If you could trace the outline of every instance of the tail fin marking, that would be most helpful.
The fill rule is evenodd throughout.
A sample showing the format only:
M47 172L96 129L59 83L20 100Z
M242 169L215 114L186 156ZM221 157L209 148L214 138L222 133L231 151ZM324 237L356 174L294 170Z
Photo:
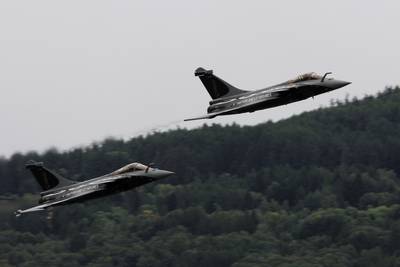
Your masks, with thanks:
M218 98L231 96L247 92L248 91L241 90L231 85L225 81L215 75L214 75L212 70L204 70L206 69L200 67L200 68L196 69L195 74L195 76L198 76L207 90L213 100Z
M30 170L43 190L47 191L48 190L57 187L61 187L70 185L76 183L63 177L55 172L48 169L44 167L42 162L29 161L26 165L26 168Z

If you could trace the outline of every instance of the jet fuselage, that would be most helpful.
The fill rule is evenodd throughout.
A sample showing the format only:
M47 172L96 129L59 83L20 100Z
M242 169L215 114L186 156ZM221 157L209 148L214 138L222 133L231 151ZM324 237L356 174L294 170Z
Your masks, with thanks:
M49 204L56 202L53 206L57 206L58 200L68 200L58 204L59 205L65 205L73 202L77 202L109 195L116 193L130 190L134 188L156 180L156 179L146 175L146 174L137 175L129 174L121 175L115 177L101 177L67 186L47 191L40 193L39 203L42 204L44 203Z
M75 182L66 179L54 172L44 167L42 163L35 162L27 164L27 168L30 169L41 186L46 190L40 193L39 205L25 210L19 210L15 213L18 216L24 213L42 210L57 206L80 202L130 190L134 188L163 178L173 174L172 172L149 167L139 163L132 163L112 173L99 177L81 182Z
M213 118L217 116L243 113L250 112L274 107L287 104L298 101L337 89L350 84L349 82L325 78L328 73L322 76L313 73L308 73L300 76L292 80L263 89L252 91L247 91L241 90L231 85L213 74L212 70L206 70L202 68L198 68L194 74L200 78L213 100L209 102L209 106L207 110L207 115L186 120L194 120L198 119Z
M229 110L225 113L219 115L238 114L236 113L253 112L259 110L283 105L302 100L343 87L350 83L336 80L325 80L324 82L316 81L300 82L293 84L281 84L259 90L244 93L244 94L234 96L226 98L222 98L211 101L207 111L207 113L217 113L224 112L224 110Z

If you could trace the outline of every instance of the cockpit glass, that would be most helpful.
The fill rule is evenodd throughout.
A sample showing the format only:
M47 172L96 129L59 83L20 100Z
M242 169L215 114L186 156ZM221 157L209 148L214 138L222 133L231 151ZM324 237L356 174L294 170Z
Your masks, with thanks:
M140 171L144 171L149 167L140 163L131 163L113 172L112 174L115 175L131 172Z
M287 83L293 83L302 81L313 80L317 80L322 79L322 76L321 76L314 72L309 72L311 73L307 73L300 75L293 79L288 81Z

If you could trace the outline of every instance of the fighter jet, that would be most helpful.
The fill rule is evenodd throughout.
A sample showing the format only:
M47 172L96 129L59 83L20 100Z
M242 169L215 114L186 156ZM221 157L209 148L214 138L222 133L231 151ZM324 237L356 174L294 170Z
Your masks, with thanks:
M19 210L14 213L18 216L25 213L45 210L55 206L66 205L71 203L80 202L128 190L166 177L175 173L169 171L156 169L139 163L131 163L109 174L81 182L76 182L65 178L53 171L45 167L42 162L37 162L31 161L26 164L26 168L30 170L37 181L44 191L40 193L39 205L25 210Z
M343 87L351 83L326 77L332 72L328 72L321 76L313 72L304 74L282 83L263 89L252 91L247 91L236 88L220 78L213 74L213 70L207 70L203 68L197 68L194 76L198 76L210 95L212 99L207 110L207 115L203 116L184 120L186 121L202 119L210 119L218 116L251 112L283 105L302 100Z

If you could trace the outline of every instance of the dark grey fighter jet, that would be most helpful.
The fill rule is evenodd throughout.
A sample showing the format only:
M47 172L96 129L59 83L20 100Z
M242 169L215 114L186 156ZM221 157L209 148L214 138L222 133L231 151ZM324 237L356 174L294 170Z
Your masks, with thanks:
M260 90L250 91L241 90L231 85L220 78L214 75L212 70L206 70L202 68L197 68L194 76L198 76L206 88L212 99L209 103L208 114L197 118L186 119L185 121L201 119L210 119L222 115L226 115L257 111L258 110L270 108L302 100L343 87L351 83L326 77L330 72L326 73L322 76L315 73L307 73L299 76L294 79Z
M25 210L18 210L15 214L19 216L24 213L45 210L51 207L79 202L128 190L156 180L164 178L175 173L169 171L156 169L139 163L131 163L109 174L89 180L81 182L74 182L63 177L55 172L44 167L42 162L38 162L30 161L26 166L32 173L44 191L40 193L39 205Z

